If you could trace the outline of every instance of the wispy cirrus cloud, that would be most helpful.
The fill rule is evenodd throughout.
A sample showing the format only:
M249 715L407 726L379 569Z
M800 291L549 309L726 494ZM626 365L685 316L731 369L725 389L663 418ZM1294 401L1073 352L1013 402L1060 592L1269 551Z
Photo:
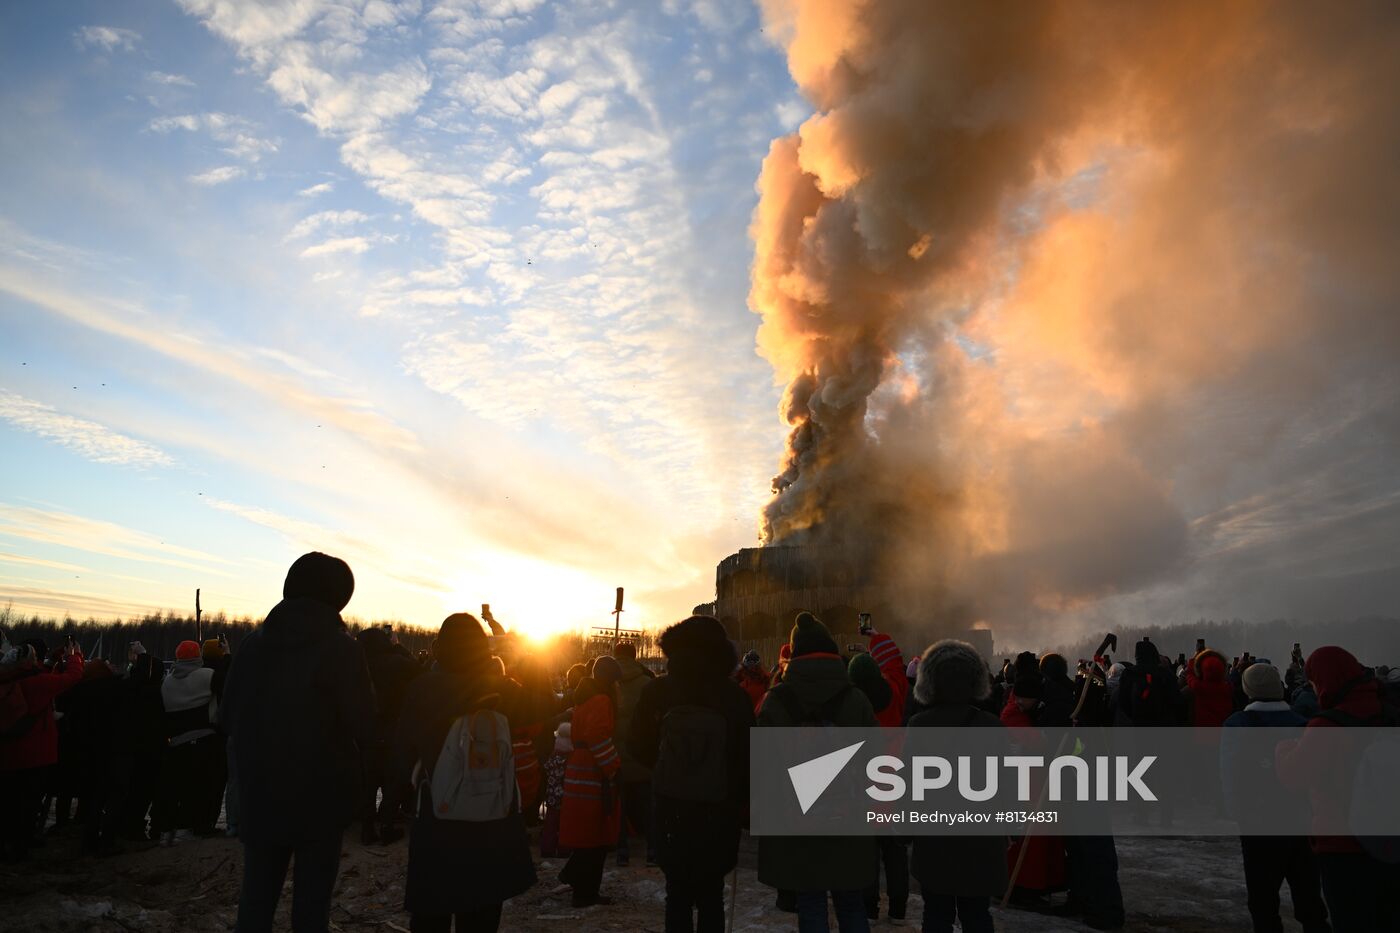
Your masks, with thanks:
M21 270L0 264L0 290L83 326L126 340L186 366L218 376L292 410L302 412L320 422L333 424L376 449L417 454L422 449L413 433L379 411L370 401L341 393L338 388L311 384L304 378L293 378L282 368L270 369L256 362L264 357L257 348L246 347L217 334L199 335L162 320L143 307L115 304L109 296L74 293L49 282L38 280Z
M195 87L195 82L185 75L154 70L147 73L147 78L154 83L168 86Z
M59 444L94 462L139 467L170 466L174 460L165 452L149 444L114 431L96 422L61 412L50 406L0 388L0 418L23 430Z
M300 190L297 195L307 198L311 198L330 193L334 188L334 184L330 182L324 182L312 185Z
M257 162L265 155L276 152L279 145L278 141L258 135L252 122L241 117L219 112L206 112L165 116L154 119L147 125L150 131L161 134L167 134L175 131L204 132L221 145L221 150L228 155L249 162Z
M366 214L355 210L328 210L311 214L296 223L285 239L292 240L306 237L326 229L342 229L362 223L369 219Z
M752 327L740 301L721 318L702 310L689 281L695 255L708 249L688 223L687 179L676 167L681 141L664 122L655 63L638 52L649 34L644 15L626 11L579 13L512 45L480 38L535 26L533 3L436 6L417 27L310 6L270 19L202 0L181 3L239 51L285 104L340 145L341 160L368 188L432 230L435 249L415 252L413 265L384 271L365 291L360 314L390 319L403 335L402 366L425 384L476 415L514 429L541 422L575 434L576 442L633 475L659 501L706 502L746 510L763 495L762 467L750 480L690 469L713 448L726 448L731 470L748 471L773 455L762 426L766 406L736 406L728 391L696 387L770 381L751 351ZM366 252L372 240L341 234L302 251L302 258ZM715 521L712 504L686 517L695 526ZM734 351L697 355L693 347L717 342Z
M308 247L301 251L300 256L307 259L339 254L361 254L371 249L371 240L367 237L355 236L353 237L336 237Z
M109 52L116 50L132 51L141 40L140 33L127 28L98 25L90 25L82 27L74 33L74 40L80 48L94 48Z
M210 187L226 183L245 176L247 172L242 166L220 166L201 173L192 174L187 177L190 182L199 186Z
M235 562L208 552L169 543L151 534L110 522L53 509L0 503L0 538L58 546L72 550L127 560L231 577L229 569Z

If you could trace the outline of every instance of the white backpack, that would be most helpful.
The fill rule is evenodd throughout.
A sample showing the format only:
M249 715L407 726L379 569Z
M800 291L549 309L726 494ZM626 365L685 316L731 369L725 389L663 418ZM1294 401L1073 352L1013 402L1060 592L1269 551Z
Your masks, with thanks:
M494 710L480 709L465 714L454 721L449 729L429 782L434 815L436 819L471 822L483 822L503 819L514 809L518 794L510 729L506 716Z

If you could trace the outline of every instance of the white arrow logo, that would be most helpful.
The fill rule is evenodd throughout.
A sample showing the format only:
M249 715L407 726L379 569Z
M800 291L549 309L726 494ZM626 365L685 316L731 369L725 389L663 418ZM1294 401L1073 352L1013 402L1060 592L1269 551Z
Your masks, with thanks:
M788 768L788 772L804 816L864 744L863 741Z

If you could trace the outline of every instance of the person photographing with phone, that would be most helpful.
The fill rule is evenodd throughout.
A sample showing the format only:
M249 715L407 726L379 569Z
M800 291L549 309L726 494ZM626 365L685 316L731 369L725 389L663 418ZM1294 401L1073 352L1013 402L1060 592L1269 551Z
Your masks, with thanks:
M848 672L852 684L865 695L870 702L880 727L897 728L903 724L910 685L901 651L890 635L876 631L871 612L861 612L858 616L859 632L868 640L868 651L857 654L849 661ZM892 920L901 921L905 918L909 891L908 855L904 840L894 837L878 837L877 842L880 856L879 862L885 874L888 899L888 915ZM874 884L867 888L864 894L867 918L873 920L879 917L879 877Z
M23 859L33 844L38 814L43 795L46 770L58 762L58 731L54 711L54 700L80 682L84 666L83 656L72 636L68 634L64 640L59 657L51 672L43 665L45 649L42 642L21 644L8 653L5 659L13 665L8 682L0 685L3 696L13 701L2 704L9 712L0 726L4 739L0 744L0 798L8 803L0 814L0 854L7 858Z

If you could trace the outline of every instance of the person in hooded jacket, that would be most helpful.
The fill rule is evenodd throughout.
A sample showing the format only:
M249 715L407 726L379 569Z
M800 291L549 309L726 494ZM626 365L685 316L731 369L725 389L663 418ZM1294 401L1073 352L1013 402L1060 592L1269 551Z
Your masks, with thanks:
M224 808L226 790L229 779L229 760L227 736L223 731L216 714L213 721L216 733L217 754L211 752L209 762L203 815L199 821L200 825L212 830ZM222 638L209 638L201 644L201 656L204 667L214 672L210 684L216 710L222 700L223 690L232 659ZM230 826L236 825L236 803L230 799L228 809Z
M1077 700L1074 680L1069 679L1067 659L1057 653L1047 653L1040 658L1039 665L1043 687L1043 693L1035 723L1042 728L1059 729L1070 728Z
M913 840L911 872L920 885L924 903L922 933L951 933L955 919L964 933L991 933L994 928L990 912L991 897L1000 896L1007 884L1006 840L1005 836L919 836ZM910 719L909 729L965 727L1003 729L999 718L979 708L991 690L991 675L984 660L970 643L947 638L929 646L922 655L914 695L924 710Z
M1164 658L1146 637L1134 646L1134 663L1125 667L1118 680L1115 725L1140 727L1170 727L1183 725L1184 709L1177 680ZM1135 812L1146 820L1155 810L1163 828L1170 826L1174 819L1174 810L1169 800L1150 805L1144 804ZM1121 730L1115 740L1122 754L1132 752L1132 730ZM1182 763L1173 760L1157 762L1166 771L1172 771L1172 780L1189 780L1189 776L1180 774Z
M208 801L215 772L215 758L224 754L223 743L214 726L217 709L212 690L213 670L203 666L199 643L184 640L177 648L175 664L161 686L167 744L162 760L161 786L156 815L157 829L164 845L170 845L190 832L206 834L212 831L212 825L205 822L210 817Z
M825 933L828 929L828 893L842 933L867 933L869 925L865 907L865 892L876 880L877 845L871 836L813 837L762 836L759 840L757 880L780 891L795 891L800 933ZM810 611L797 614L789 639L790 655L780 682L770 690L757 714L758 727L793 727L809 720L841 727L873 727L878 724L868 698L851 684L847 667L830 632Z
M575 689L571 733L572 750L566 765L560 827L560 844L573 850L558 879L573 888L572 903L575 908L611 904L612 899L599 893L606 854L615 848L620 828L621 811L617 778L622 762L615 745L618 684L622 669L611 655L595 659L592 675L584 677Z
M1218 810L1224 805L1219 795L1219 784L1214 778L1214 761L1219 758L1218 730L1235 711L1234 688L1229 678L1229 665L1223 655L1214 649L1206 648L1196 654L1188 664L1186 672L1186 687L1181 693L1187 723L1195 728L1192 735L1194 744L1201 757L1191 770L1196 784L1195 789L1198 796L1213 803Z
M1176 679L1164 665L1162 656L1150 641L1145 638L1135 645L1134 664L1125 668L1119 679L1117 693L1119 708L1122 714L1121 723L1141 727L1179 726L1183 723L1183 707Z
M152 838L153 826L148 828L147 817L155 804L160 792L161 761L167 744L165 733L165 714L160 688L165 675L164 666L153 656L142 651L134 656L123 679L128 695L127 713L132 768L130 785L121 820L121 836L127 840L145 842Z
M1083 834L1061 837L1063 843L1068 897L1055 911L1062 916L1082 916L1084 923L1093 929L1108 930L1120 928L1125 921L1115 842L1107 818L1101 821L1103 833L1097 835ZM1094 680L1094 671L1098 661L1079 674L1077 682L1069 680L1067 659L1055 652L1042 655L1039 664L1043 682L1044 697L1037 711L1037 724L1042 728L1100 727L1108 725L1108 703L1105 687ZM1080 732L1076 741L1093 743L1100 734L1091 729L1088 734ZM1075 712L1081 693L1085 699L1077 717Z
M545 776L542 763L548 760L552 753L554 742L554 728L567 717L552 687L547 663L540 657L533 655L518 656L509 674L522 689L527 712L512 739L516 758L517 776L522 794L522 807L527 827L540 823L540 807L545 791Z
M649 767L632 755L624 740L629 734L633 715L643 690L656 676L636 659L636 645L630 642L622 642L615 647L615 658L621 670L618 691L619 696L616 735L624 739L619 749L622 765L619 776L622 811L616 858L618 866L627 866L629 859L628 826L646 841L646 859L650 863L655 861L655 844L649 832L652 798Z
M1018 744L1023 754L1052 754L1053 746L1048 747L1040 731L1047 685L1038 660L1032 652L1022 652L1014 661L1014 681L999 719L1011 732L1012 741ZM1020 901L1033 903L1041 900L1049 894L1067 888L1067 871L1064 842L1059 836L1030 833L1016 839L1006 853L1008 868L1021 861L1022 867L1016 879L1015 897ZM1039 789L1038 784L1032 787L1033 800ZM1021 846L1028 848L1024 857L1020 853Z
M1274 754L1278 778L1285 788L1307 792L1311 805L1314 829L1310 839L1317 861L1325 900L1336 933L1400 929L1400 864L1384 861L1367 851L1354 835L1335 835L1335 827L1348 825L1355 768L1347 765L1357 760L1361 739L1370 737L1353 729L1388 723L1374 675L1349 652L1339 646L1325 646L1314 650L1305 663L1305 675L1317 694L1320 710L1307 723L1300 739L1280 742Z
M244 872L236 925L241 933L269 931L291 860L296 859L291 922L295 933L326 931L344 831L356 817L362 805L364 756L371 739L374 697L361 650L348 633L340 614L354 592L354 576L345 561L314 551L295 560L284 581L283 600L271 610L261 625L242 640L225 684L221 718L234 744L240 811L239 837L244 847Z
M405 901L413 933L445 933L455 925L456 933L494 933L500 926L503 902L529 889L536 880L518 797L505 818L483 821L446 820L435 818L430 779L452 723L465 714L486 708L501 713L512 728L528 706L521 686L501 675L491 657L484 628L472 614L457 613L444 620L438 636L437 667L409 685L397 725L393 755L395 779L409 780L418 765L421 772L410 839Z
M1241 684L1250 703L1227 719L1221 732L1219 773L1226 812L1244 823L1240 839L1248 906L1255 933L1282 933L1279 892L1281 884L1288 882L1295 917L1307 933L1331 933L1316 864L1305 836L1252 835L1249 814L1261 811L1276 813L1305 811L1308 803L1300 794L1283 790L1273 766L1273 747L1276 743L1271 734L1253 731L1303 727L1307 721L1293 712L1283 698L1285 689L1277 669L1268 663L1255 663L1244 669Z
M75 644L65 641L60 662L52 672L43 667L41 655L26 643L15 650L12 690L16 688L24 700L25 714L9 735L0 740L0 811L0 857L23 859L33 844L43 797L46 772L58 761L58 732L54 714L54 700L79 684L83 673L83 657Z
M367 845L376 843L391 844L403 834L395 825L399 807L399 782L393 775L391 764L391 748L408 687L423 671L408 651L395 642L390 632L376 625L361 630L357 638L364 656L374 694L375 704L371 744L366 756L366 783L363 806L361 842Z
M761 657L757 649L746 652L734 674L734 679L749 696L754 710L758 709L769 687L769 676L763 666Z
M749 751L748 731L755 721L750 695L730 678L737 654L721 623L710 616L693 616L664 630L658 642L667 660L667 674L645 685L631 724L627 744L632 755L654 768L655 826L659 863L666 877L665 933L718 933L725 928L723 890L725 875L735 869L740 835L748 803ZM684 717L693 722L698 709L716 714L724 732L722 760L701 764L717 778L714 798L703 800L682 799L668 782L675 773L664 763L657 765L669 734Z
M131 734L135 723L126 682L116 676L107 661L95 660L85 664L83 680L67 694L66 718L71 721L67 740L76 745L80 801L79 819L82 824L84 849L91 854L110 855L119 850L117 838L130 784L132 765Z
M848 664L848 673L852 683L869 699L879 726L895 729L904 723L909 684L902 654L890 635L877 632L871 624L861 630L869 639L869 652L855 655ZM878 852L877 876L882 866L885 874L889 918L900 922L905 918L909 889L907 841L898 836L876 836ZM868 919L878 919L880 898L878 876L876 881L864 894Z

